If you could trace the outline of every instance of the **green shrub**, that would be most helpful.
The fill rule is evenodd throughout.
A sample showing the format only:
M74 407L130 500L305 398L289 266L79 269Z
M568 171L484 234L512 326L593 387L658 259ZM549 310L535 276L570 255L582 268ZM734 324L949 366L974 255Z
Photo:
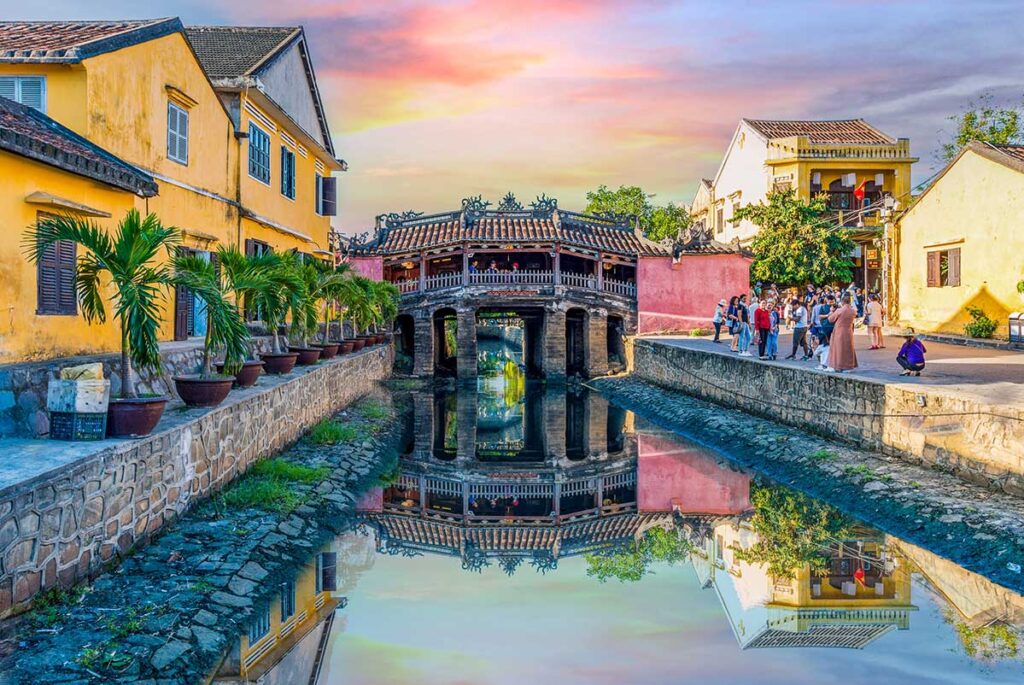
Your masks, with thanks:
M293 463L281 458L270 458L256 463L248 472L253 476L263 476L288 481L306 483L314 483L325 479L330 474L330 469L326 467L311 467L300 464Z
M712 332L708 329L702 328L694 328L689 331L689 337L700 337L708 335Z
M972 320L964 326L966 334L971 337L987 339L992 337L998 326L997 322L989 317L980 307L970 306L966 308L967 313L971 316Z
M315 425L306 436L307 441L313 444L320 445L334 445L353 441L360 437L361 433L358 429L352 426L346 426L330 419L324 419Z
M826 449L820 449L810 455L810 457L813 461L822 462L835 460L837 457L834 453Z
M249 508L255 508L284 513L289 513L302 503L303 498L291 490L287 482L267 477L248 477L241 480L235 485L223 493L222 500L227 507L244 509Z
M389 417L391 413L388 407L382 401L366 399L360 402L355 406L355 410L368 419L378 421Z

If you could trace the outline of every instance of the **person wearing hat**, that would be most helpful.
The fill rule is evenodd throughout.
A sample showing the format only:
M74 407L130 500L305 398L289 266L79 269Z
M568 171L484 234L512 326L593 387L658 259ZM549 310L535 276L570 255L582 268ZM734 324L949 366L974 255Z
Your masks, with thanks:
M727 304L725 299L723 297L718 304L712 319L715 331L713 342L716 343L720 343L720 334L723 322L725 319L725 311Z
M907 328L902 331L900 335L904 338L904 342L895 359L904 370L900 375L905 376L915 376L919 377L925 366L925 357L926 349L922 342L917 338L913 329Z

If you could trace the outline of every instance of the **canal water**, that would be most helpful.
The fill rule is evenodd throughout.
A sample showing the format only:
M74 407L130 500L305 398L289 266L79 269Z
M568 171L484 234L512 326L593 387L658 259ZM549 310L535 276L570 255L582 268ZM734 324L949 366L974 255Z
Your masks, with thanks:
M320 551L292 582L284 585L228 654L215 682L307 683L346 685L559 683L573 684L766 683L1024 683L1024 598L917 546L855 521L831 506L738 468L715 451L689 443L586 391L551 390L524 380L511 364L497 363L476 389L411 392L405 452L384 487L364 495L361 524Z

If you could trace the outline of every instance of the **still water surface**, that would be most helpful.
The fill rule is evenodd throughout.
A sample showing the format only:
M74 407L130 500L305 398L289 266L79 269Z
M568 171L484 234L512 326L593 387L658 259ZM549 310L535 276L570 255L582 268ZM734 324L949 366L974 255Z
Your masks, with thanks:
M925 550L849 519L835 509L734 467L720 455L649 425L593 394L550 391L514 379L513 385L492 380L471 391L414 394L405 455L387 487L364 498L365 523L322 550L237 643L225 663L224 676L244 672L253 682L363 685L480 683L639 684L698 683L1024 683L1024 660L1013 639L1024 624L1024 599Z

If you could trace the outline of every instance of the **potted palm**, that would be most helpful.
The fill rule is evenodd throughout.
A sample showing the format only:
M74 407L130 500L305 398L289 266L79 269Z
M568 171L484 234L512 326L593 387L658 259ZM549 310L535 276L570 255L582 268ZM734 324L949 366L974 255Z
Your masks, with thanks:
M346 263L336 268L324 261L316 261L306 265L306 276L307 284L315 311L307 312L311 315L304 330L307 335L317 335L319 341L311 344L312 347L319 348L321 352L320 359L330 359L337 355L340 344L329 340L330 308L341 284L348 276L350 268ZM321 330L321 315L323 326ZM307 338L302 340L305 344Z
M271 283L270 287L252 294L253 306L260 312L271 334L273 351L259 355L265 364L265 372L272 374L285 374L293 369L299 357L298 353L285 350L281 343L280 328L293 304L303 297L304 285L290 257L276 253L268 253L250 258L257 268L265 269Z
M365 341L358 339L355 328L355 315L362 305L365 294L358 281L356 276L351 276L339 284L336 293L339 334L341 341L339 350L344 355L364 348ZM345 339L345 320L347 314L352 322L353 333L351 338Z
M286 258L302 284L301 291L289 300L290 321L289 340L294 340L299 344L289 343L288 351L298 354L297 363L301 365L312 365L320 359L321 349L310 346L308 340L318 322L317 295L316 291L318 276L317 268L311 263L304 263L297 253L289 253Z
M370 346L376 343L376 337L369 331L377 315L377 304L374 297L373 281L367 277L357 276L352 279L357 289L356 296L353 302L354 306L350 313L353 323L353 332L357 341L362 341L363 346ZM360 349L357 342L356 350Z
M234 307L241 317L245 311L257 311L256 301L277 286L271 276L271 268L264 260L244 255L233 246L229 247L221 246L217 254L222 289L232 294ZM263 373L265 362L254 357L250 336L246 344L246 356L234 373L235 386L245 388L255 385L259 376ZM226 361L215 364L219 373L226 373L227 366Z
M392 339L391 327L399 312L400 293L396 286L386 281L378 281L373 283L374 297L377 304L376 309L378 317L378 323L382 336L380 342Z
M212 261L193 254L186 254L175 257L173 283L180 287L186 287L205 304L206 328L200 373L173 377L179 397L189 406L209 407L219 405L226 397L235 381L234 376L242 367L248 352L249 333L242 318L237 309L228 299L229 289L219 270ZM220 348L224 349L225 359L221 367L224 373L214 373L212 360L214 352Z
M24 247L29 260L35 263L58 241L70 241L82 247L86 253L77 260L74 277L74 287L79 305L87 322L106 322L105 290L109 290L114 314L120 329L121 383L119 396L111 400L108 409L108 435L115 437L140 436L149 434L160 420L169 398L161 395L139 396L134 369L151 368L159 371L161 367L158 333L162 315L161 292L171 281L171 274L166 264L157 264L157 257L163 250L171 257L171 250L180 240L180 233L175 227L163 226L154 213L143 218L136 209L131 209L119 223L114 236L87 218L68 215L44 216L24 233Z

